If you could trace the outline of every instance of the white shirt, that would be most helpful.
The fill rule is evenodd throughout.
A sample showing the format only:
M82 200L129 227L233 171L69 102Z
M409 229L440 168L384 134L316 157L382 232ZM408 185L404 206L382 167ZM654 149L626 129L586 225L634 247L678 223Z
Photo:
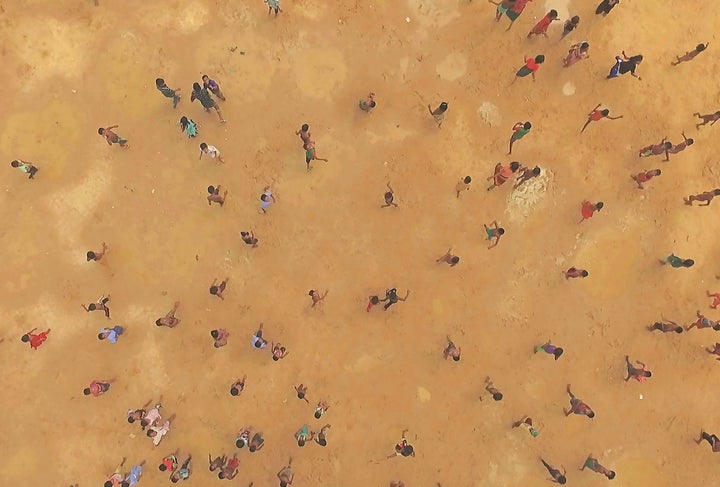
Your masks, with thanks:
M169 431L170 424L169 421L165 421L160 427L151 427L148 429L155 431L156 435L153 438L153 445L158 446L162 439Z
M220 152L216 147L212 145L208 145L207 148L207 152L210 157L213 158L219 157L220 153Z

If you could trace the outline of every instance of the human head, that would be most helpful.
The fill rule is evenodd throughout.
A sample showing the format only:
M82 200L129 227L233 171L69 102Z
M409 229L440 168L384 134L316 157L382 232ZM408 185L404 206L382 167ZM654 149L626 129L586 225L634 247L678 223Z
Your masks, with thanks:
M681 333L683 332L683 328L680 326L675 329L676 334L677 333Z
M545 56L543 55L537 55L534 59L535 63L537 64L541 64L544 62L545 58Z
M609 114L609 109L603 109L602 111L601 109L601 114L604 116L608 116Z
M643 370L642 373L643 376L646 377L652 377L652 375L651 371Z
M379 302L379 297L377 296L372 296L370 300L370 301L373 305L377 305Z
M653 172L655 176L657 176L661 175L661 170L659 169L657 169L652 171Z
M494 392L496 393L493 393L492 397L495 401L499 401L502 400L503 396L503 394L499 392Z
M104 333L99 333L98 335L98 339L100 340L104 340L105 339L107 335Z
M149 429L146 434L149 437L155 437L157 433L156 432L155 430Z
M587 270L583 270L581 273L582 278L583 277L587 277L589 274Z
M237 448L242 448L245 446L245 442L242 439L238 438L235 443Z
M300 399L304 399L305 395L305 393L301 391L297 392L297 397Z
M509 166L512 171L512 172L516 172L519 168L520 167L520 163L516 161L514 161L510 163L510 166Z
M93 311L97 309L96 303L92 303L88 305L88 310Z
M497 234L500 235L504 235L505 231L505 229L501 227L497 229Z
M694 264L694 260L690 259L685 259L682 264L683 267L692 267Z
M167 470L167 466L163 463L164 464L160 464L158 468L159 468L159 470L163 472Z
M314 416L316 419L320 419L322 415L322 411L320 410L316 410L314 414Z
M310 290L308 293L309 296L313 296L315 293L315 291L314 290Z
M205 144L204 142L200 144L200 149L203 151L207 150L208 147L206 143Z
M561 484L565 485L567 480L566 477L564 475L560 475L557 480L558 483Z
M224 473L221 470L218 474L218 478L220 479L224 479L225 477Z
M279 486L282 487L287 487L287 485L288 485L286 481L282 480L281 479Z
M460 259L458 256L453 256L451 260L452 265L453 264L455 264L459 263Z
M303 447L304 446L306 441L305 439L301 437L302 438L298 438L297 442L299 447Z
M528 121L523 124L523 128L526 130L530 130L532 126L531 122Z
M604 206L604 203L603 202L599 202L595 205L597 210L601 210Z
M157 319L155 323L157 327L158 326L162 326L161 319Z
M553 354L555 358L555 360L558 360L563 353L564 351L562 348L558 347L553 352Z
M549 18L554 19L558 17L558 13L556 10L552 9L551 10L548 15L549 15Z
M663 146L665 149L669 149L672 148L672 143L670 141L666 141L663 145Z
M593 417L594 419L595 415L594 411L590 410L590 411L587 415L587 417L592 419Z
M217 340L219 335L218 332L218 330L212 330L210 333L212 337L212 338Z
M98 128L98 134L103 135L105 131L105 129L103 128Z
M251 452L255 452L257 449L258 448L254 445L250 445L249 447L249 451Z
M203 82L208 82L209 80L209 76L205 74L203 76L202 74L201 80L202 78Z
M135 418L131 416L128 416L127 421L131 424L135 422Z
M614 471L609 471L606 475L609 480L611 480L615 478L616 474Z
M274 361L278 361L279 359L280 358L276 355L273 355L272 360Z
M532 173L535 176L539 176L541 172L541 168L540 170L539 166L537 166L533 168Z
M453 356L453 360L457 362L458 361L460 361L461 357L459 354Z
M27 343L29 340L29 336L28 334L24 334L21 338L21 341Z
M238 388L234 386L230 389L230 394L233 396L238 396L240 392Z
M186 116L182 116L179 122L183 125L187 125L188 124L188 120Z
M719 196L720 194L720 189L717 189L713 190L714 197L715 196Z
M463 180L464 184L470 184L472 180L473 179L469 176L466 176Z
M171 480L172 483L177 483L179 479L177 476L171 476L170 480Z
M12 161L11 162L11 166L15 168L19 167L19 161L15 160L14 160Z
M581 43L580 46L581 49L586 50L589 48L589 43L585 41Z
M260 197L261 201L268 201L268 197L269 198L264 192Z
M369 104L370 108L372 108L376 107L376 102L373 100L371 100Z
M111 481L106 481L104 485L104 487L112 487L113 485Z
M706 49L706 45L702 43L701 43L696 46L696 50L699 52L700 52L704 51Z
M301 131L306 132L309 130L309 125L307 124L303 124L301 127Z
M640 64L643 60L643 56L641 55L635 55L637 56L633 56L628 60L636 64Z
M686 142L688 146L689 145L692 145L694 143L694 139L690 138L688 138Z
M571 18L571 23L576 25L577 24L579 23L580 19L580 17L576 15Z
M209 290L210 294L215 295L216 295L218 291L218 287L214 285L209 288ZM214 331L210 333L212 334L215 333L215 334L218 332Z
M195 82L194 84L193 82L193 90L201 90L201 87L199 83Z
M87 396L88 394L89 396L91 392L90 388L84 388L83 393L83 394Z
M713 330L718 331L720 331L720 324L718 324L713 326Z
M207 190L209 194L214 194L215 192L215 187L211 185L209 186L208 186Z
M96 254L92 251L88 251L86 255L86 257L87 261L94 260L96 260Z
M440 103L439 107L442 113L448 109L448 103L444 101Z
M165 82L163 78L156 78L155 83L156 83L156 87L161 87L165 85Z

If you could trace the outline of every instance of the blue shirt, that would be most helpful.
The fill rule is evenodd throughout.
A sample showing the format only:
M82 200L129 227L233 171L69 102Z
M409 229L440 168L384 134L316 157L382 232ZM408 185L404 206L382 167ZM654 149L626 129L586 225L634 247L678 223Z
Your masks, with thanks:
M108 333L107 340L111 341L109 342L113 344L117 342L119 335L121 335L123 331L122 327L118 326L116 326L110 329L105 328L101 329L100 333Z
M137 466L132 467L131 471L125 479L125 481L129 482L130 487L137 485L142 474L142 467L139 465L135 465Z

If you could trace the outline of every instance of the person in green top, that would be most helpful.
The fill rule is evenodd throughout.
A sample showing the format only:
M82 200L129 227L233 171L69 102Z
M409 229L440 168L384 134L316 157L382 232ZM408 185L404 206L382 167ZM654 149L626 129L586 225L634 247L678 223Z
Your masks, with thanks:
M193 89L190 100L192 102L196 99L200 101L206 112L211 108L215 109L220 119L220 123L225 123L225 121L218 105L211 97L207 89L203 88L199 83L195 82L193 85Z
M302 428L295 433L295 438L297 442L300 447L304 446L307 441L311 441L314 437L314 433L309 432L309 427L305 424Z
M684 267L688 268L694 266L694 260L690 259L683 259L672 254L665 259L665 260L660 262L664 265L669 263L673 268L677 268Z
M580 470L582 471L587 468L597 473L603 474L610 480L614 479L617 474L613 471L608 469L600 464L598 460L592 456L592 453L590 453L585 461L585 462Z
M187 459L183 463L180 468L174 471L170 476L171 482L176 483L180 480L187 480L191 474L191 470L190 463L192 459L192 455L188 455Z
M532 127L531 122L519 122L514 125L512 129L513 131L509 144L509 150L508 155L512 154L512 148L514 143L522 138L529 133Z
M18 169L22 172L28 174L28 179L33 179L35 175L38 171L38 168L31 163L25 161L19 160L11 160L11 166Z
M164 96L168 98L172 98L173 108L176 108L181 96L176 93L180 91L180 89L176 89L176 90L169 88L165 82L163 78L156 78L156 87Z

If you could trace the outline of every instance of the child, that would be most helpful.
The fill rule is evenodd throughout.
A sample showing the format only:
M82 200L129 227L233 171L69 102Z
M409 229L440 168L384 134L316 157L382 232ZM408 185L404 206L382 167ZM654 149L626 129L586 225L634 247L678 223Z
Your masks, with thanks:
M439 106L433 111L428 103L427 107L429 112L433 117L439 128L440 128L444 120L445 114L448 108L448 102L441 102Z
M394 192L389 183L388 181L387 185L388 191L384 193L384 198L385 204L380 206L382 208L391 206L395 207L399 207L398 206L394 201Z
M566 21L564 25L562 34L560 39L562 40L565 37L577 27L580 21L580 17L576 15L577 16L574 16L570 19Z
M521 427L521 426L528 430L532 437L536 437L539 435L539 431L533 427L533 421L531 417L524 416L522 419L516 422L511 426L514 428Z
M277 18L278 13L282 11L280 7L280 0L264 0L268 5L269 11L268 9L268 14L271 14L274 9L275 15Z
M22 172L28 174L28 179L33 179L35 175L38 171L38 168L31 163L25 161L19 160L11 160L11 166L18 169Z
M715 293L713 294L708 291L706 291L707 297L712 297L713 299L713 303L709 306L713 309L717 309L718 305L720 305L720 293Z
M213 159L217 158L219 162L224 163L224 161L220 155L220 151L215 146L209 145L204 142L200 144L200 150L201 150L199 159L203 158L202 157L203 153L207 154Z
M619 2L619 0L602 0L595 11L596 15L603 14L601 15L605 16L610 13L610 12Z
M218 105L211 97L207 89L201 87L199 83L195 82L193 85L193 91L190 100L192 103L195 99L199 100L206 112L208 112L211 108L215 109L222 124L226 122L223 117L220 109Z
M208 186L207 190L209 194L207 198L209 206L214 202L217 203L222 207L224 204L225 199L228 193L227 189L221 197L220 194L221 187L219 184L217 187L210 185L212 186Z
M295 132L295 135L297 135L300 137L304 148L311 140L311 135L309 132L309 125L307 124L303 124L300 130Z
M677 61L671 62L671 65L675 66L681 63L690 61L696 57L699 53L704 51L710 43L708 41L704 44L698 44L694 50L686 52L682 57L676 56Z
M179 120L179 124L181 128L181 131L185 133L189 138L195 138L198 134L198 128L195 122L185 116L184 116Z
M367 97L359 101L359 108L364 111L368 113L376 107L376 103L374 99L375 93L370 92Z
M256 248L259 240L255 237L253 231L251 230L248 232L242 231L240 232L241 238L245 244L253 246L252 247L252 248Z
M270 186L266 186L263 191L260 197L261 203L261 209L263 213L266 213L267 208L272 204L276 202L276 198L270 190Z
M643 55L636 55L628 58L623 50L622 52L622 59L619 55L615 57L616 63L611 69L607 77L607 79L618 77L629 72L634 77L641 81L641 78L635 72L638 65L642 63L643 59Z
M230 278L226 278L218 285L216 285L217 279L214 279L209 289L209 293L216 296L222 300L224 300L223 293Z
M661 265L670 264L674 268L678 268L683 267L688 268L694 266L694 260L690 259L683 259L678 257L671 253L665 260L661 261Z
M537 165L533 168L522 168L522 172L519 175L512 189L516 189L529 180L536 177L540 175L541 170Z
M439 263L442 262L446 263L450 265L450 267L453 267L459 263L460 259L459 257L451 254L452 247L448 249L448 250L445 254L435 261Z
M582 218L580 222L581 223L586 220L592 217L595 212L600 210L604 207L604 203L600 202L593 204L586 200L582 202L581 211Z
M709 123L713 126L720 118L720 111L716 112L711 114L702 115L698 112L694 113L693 115L701 119L702 123L696 125L696 129Z
M534 349L534 354L542 351L546 353L554 356L554 360L557 361L562 355L564 351L561 347L557 347L551 344L550 339L544 344L539 346Z
M597 104L595 108L588 114L588 117L584 125L581 130L581 133L583 133L585 129L590 123L594 121L598 121L604 118L607 118L613 120L624 118L622 115L615 117L609 116L609 110L607 109L598 110L601 104Z
M86 254L86 258L88 262L92 260L93 261L100 261L108 250L108 248L105 242L103 242L102 245L102 250L98 251L88 251Z
M311 171L310 162L314 160L320 160L318 161L328 162L328 159L320 158L317 156L314 141L310 141L305 145L306 155L306 162L307 172Z
M521 139L530 132L532 126L531 122L518 122L512 127L513 133L510 138L508 155L512 155L512 148L515 142Z
M369 313L372 308L372 307L378 304L379 304L379 297L376 295L372 295L374 296L369 296L369 301L366 310Z
M494 220L489 226L484 224L484 227L486 231L488 241L492 242L494 239L494 243L489 244L488 250L498 245L499 241L501 237L505 232L504 228L498 226L497 222Z
M226 99L220 88L218 83L214 79L210 79L208 75L203 75L202 78L203 83L203 87L208 90L223 101L226 101Z
M668 141L666 137L658 144L650 145L643 148L638 153L639 157L649 157L653 155L659 155L665 152L666 156L666 161L669 160L668 152L672 147L672 143Z
M568 52L568 55L564 58L563 63L564 67L569 67L581 60L585 59L589 57L588 51L590 46L588 42L584 41L583 42L572 45Z
M507 29L509 31L514 23L524 10L529 2L533 0L516 0L511 7L506 10L505 15L511 20L510 24Z
M119 144L122 148L129 148L127 140L120 137L111 130L111 129L119 127L117 125L104 128L98 128L98 134L104 137L107 142L110 146L115 143Z
M578 269L574 267L570 267L568 270L563 272L566 280L572 278L585 278L589 276L589 271L582 269Z
M698 206L709 206L712 200L716 196L720 196L720 189L714 189L716 190L706 192L699 194L695 195L691 195L684 199L686 205L692 206L694 201L705 201L707 204Z
M643 183L647 182L654 177L661 175L661 170L657 169L649 171L643 172L636 175L632 175L631 177L637 184L639 189L644 189Z
M543 34L547 39L547 31L552 22L558 20L558 13L556 10L552 9L534 26L528 34L527 39L534 35L538 35Z
M536 79L536 73L545 59L545 55L538 55L533 58L529 58L525 56L525 65L520 68L516 73L515 77L512 82L511 85L520 77L526 77L527 75L531 75L534 83Z
M164 96L168 98L172 98L173 108L177 108L176 107L181 97L176 93L182 90L178 89L175 90L168 87L165 82L163 78L156 78L156 87Z
M470 189L470 184L472 180L471 176L466 176L457 183L455 188L456 194L456 196L458 199L462 191L466 191Z
M504 184L507 180L521 168L520 163L516 161L511 162L509 166L503 166L501 162L497 164L494 170L494 174L486 179L494 182L486 189L489 191Z
M667 150L667 160L669 160L669 154L676 154L686 149L686 148L694 143L694 140L685 136L684 132L680 132L684 140L680 144L674 145L671 148Z
M509 9L513 8L517 0L503 0L496 2L492 0L488 0L488 2L493 4L497 6L496 13L496 22L499 22L503 14L507 13Z

